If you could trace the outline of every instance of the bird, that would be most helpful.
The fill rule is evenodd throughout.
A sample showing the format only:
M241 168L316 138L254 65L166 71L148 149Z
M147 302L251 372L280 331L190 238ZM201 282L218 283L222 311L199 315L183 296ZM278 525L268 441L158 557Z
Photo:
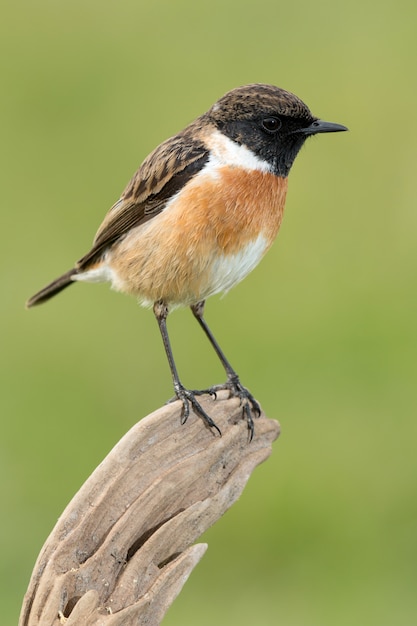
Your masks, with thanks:
M210 296L228 291L247 276L258 264L275 240L283 217L290 169L305 140L314 135L348 130L345 126L320 119L294 94L275 85L256 83L234 88L218 99L213 106L178 133L162 143L147 156L115 204L110 208L96 234L91 248L72 268L32 296L26 303L29 308L44 302L76 282L109 282L113 289L136 297L141 305L153 307L173 380L175 398L182 402L181 422L185 423L192 409L209 428L222 432L197 399L201 394L209 393L216 399L217 392L222 389L239 398L250 439L254 437L254 420L260 413L259 403L241 381L213 335L204 316L205 302ZM225 370L226 382L200 391L186 388L179 377L170 342L167 326L168 313L178 307L189 307L207 337Z

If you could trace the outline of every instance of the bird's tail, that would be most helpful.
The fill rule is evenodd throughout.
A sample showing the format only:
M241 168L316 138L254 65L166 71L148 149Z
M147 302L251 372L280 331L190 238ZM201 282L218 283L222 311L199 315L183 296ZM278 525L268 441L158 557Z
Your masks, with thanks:
M77 269L72 269L67 272L46 286L34 295L28 300L26 304L27 308L40 304L48 300L74 282L72 277L77 274Z

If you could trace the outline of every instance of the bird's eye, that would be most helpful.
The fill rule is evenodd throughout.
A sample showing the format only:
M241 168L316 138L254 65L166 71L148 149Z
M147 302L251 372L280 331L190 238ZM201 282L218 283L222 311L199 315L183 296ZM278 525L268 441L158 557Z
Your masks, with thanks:
M268 132L269 133L275 133L281 128L282 124L281 120L276 117L270 116L262 119L262 128Z

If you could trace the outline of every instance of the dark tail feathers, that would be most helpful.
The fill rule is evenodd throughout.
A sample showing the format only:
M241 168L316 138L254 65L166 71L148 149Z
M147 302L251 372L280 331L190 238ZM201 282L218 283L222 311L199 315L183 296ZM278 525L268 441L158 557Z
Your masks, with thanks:
M74 282L72 278L77 273L77 269L72 269L49 284L30 298L26 304L27 308L40 304L48 300Z

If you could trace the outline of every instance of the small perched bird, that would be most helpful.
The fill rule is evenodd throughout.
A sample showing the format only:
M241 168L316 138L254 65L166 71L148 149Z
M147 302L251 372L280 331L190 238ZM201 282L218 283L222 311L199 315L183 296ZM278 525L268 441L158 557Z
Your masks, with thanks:
M288 175L296 156L307 137L321 133L345 131L347 127L318 119L298 97L278 87L265 84L252 84L231 90L218 100L212 107L183 130L160 145L146 158L127 186L121 197L108 212L95 237L91 250L76 263L75 267L55 280L28 300L28 308L44 302L74 282L110 282L114 289L136 296L142 304L153 306L171 371L176 397L183 403L182 422L186 421L191 407L211 427L220 431L195 396L224 389L240 399L251 439L254 431L253 415L261 413L257 401L244 386L220 348L203 317L205 300L216 293L228 291L254 269L274 241L281 223L287 190ZM166 322L169 311L176 306L189 306L212 345L226 372L227 381L203 391L188 390L180 381L170 345Z

